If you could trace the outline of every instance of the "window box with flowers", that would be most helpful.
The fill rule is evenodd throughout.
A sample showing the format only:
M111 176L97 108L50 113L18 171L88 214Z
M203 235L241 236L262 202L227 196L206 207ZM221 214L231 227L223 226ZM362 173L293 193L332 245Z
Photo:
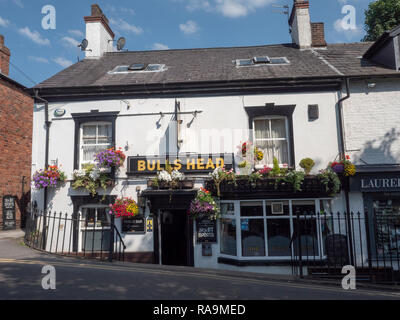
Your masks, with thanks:
M81 170L74 170L73 175L72 187L74 190L79 189L84 189L90 193L92 197L95 197L98 191L101 187L104 191L108 188L114 187L114 181L110 177L110 176L105 169L96 167L94 164L85 164Z
M60 187L60 185L66 181L67 177L65 173L61 171L59 167L57 166L48 166L47 169L43 170L42 169L35 172L32 178L35 188L39 190L47 187L52 188L56 188Z
M156 178L147 180L147 187L155 189L192 189L194 185L194 181L192 180L185 179L185 175L177 170L163 170L158 172Z

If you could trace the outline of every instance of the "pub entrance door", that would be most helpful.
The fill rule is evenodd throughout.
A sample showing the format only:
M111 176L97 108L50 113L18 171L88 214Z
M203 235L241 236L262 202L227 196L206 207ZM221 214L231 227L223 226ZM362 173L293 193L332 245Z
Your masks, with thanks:
M191 265L190 260L191 233L190 220L185 210L160 210L160 224L161 263L164 265L168 265L187 266Z

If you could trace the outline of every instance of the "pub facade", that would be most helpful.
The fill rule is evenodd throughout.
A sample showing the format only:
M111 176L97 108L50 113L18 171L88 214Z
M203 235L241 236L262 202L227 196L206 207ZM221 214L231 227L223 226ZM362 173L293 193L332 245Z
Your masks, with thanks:
M140 213L133 218L119 217L114 220L119 236L124 242L127 261L273 273L290 273L293 257L312 246L313 251L306 256L322 260L327 256L326 235L332 225L320 222L336 212L358 211L364 214L364 202L357 202L356 178L328 173L331 163L343 158L347 152L346 143L351 134L344 136L342 110L348 79L328 62L330 52L337 53L337 47L328 45L309 30L321 30L321 25L297 19L298 14L308 14L308 1L294 2L291 20L293 44L289 45L134 52L113 52L97 43L107 43L115 38L107 19L98 6L92 6L92 15L85 18L88 44L86 58L33 88L32 92L35 96L33 152L33 173L52 166L65 173L65 179L54 187L42 187L40 179L32 189L33 207L66 215L65 223L51 226L46 230L62 230L60 237L70 239L72 250L78 254L90 249L103 247L103 231L111 219L110 208L118 199L129 197L135 201ZM123 164L116 169L88 173L93 180L107 174L111 183L92 192L87 182L77 183L85 174L85 167L94 165L98 153L113 148L124 154ZM213 195L220 211L217 219L195 219L189 214L191 205L200 192ZM214 176L222 170L235 179L216 182ZM256 159L243 151L244 144L263 154ZM47 251L64 251L59 241L55 244L44 243ZM355 44L352 49L363 54L370 44ZM398 181L383 177L382 185L398 186ZM309 158L313 163L307 172L300 163ZM80 216L84 222L67 223L69 218ZM369 186L371 182L361 179L360 187ZM170 184L173 173L177 176L175 185ZM301 231L303 242L296 248ZM368 241L363 234L357 241ZM165 178L167 170L174 171Z

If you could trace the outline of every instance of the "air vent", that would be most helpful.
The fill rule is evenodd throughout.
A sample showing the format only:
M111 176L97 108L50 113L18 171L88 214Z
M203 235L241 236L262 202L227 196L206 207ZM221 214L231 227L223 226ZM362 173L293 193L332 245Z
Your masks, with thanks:
M314 121L318 119L319 117L319 108L318 104L314 104L316 105L308 105L308 117L309 121Z

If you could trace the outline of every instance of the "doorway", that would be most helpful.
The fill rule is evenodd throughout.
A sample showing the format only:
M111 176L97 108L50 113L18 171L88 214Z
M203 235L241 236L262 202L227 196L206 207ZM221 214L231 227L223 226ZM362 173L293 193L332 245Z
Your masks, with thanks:
M159 215L161 231L160 229L161 261L163 265L187 266L191 265L191 255L192 245L190 220L185 210L161 210Z

